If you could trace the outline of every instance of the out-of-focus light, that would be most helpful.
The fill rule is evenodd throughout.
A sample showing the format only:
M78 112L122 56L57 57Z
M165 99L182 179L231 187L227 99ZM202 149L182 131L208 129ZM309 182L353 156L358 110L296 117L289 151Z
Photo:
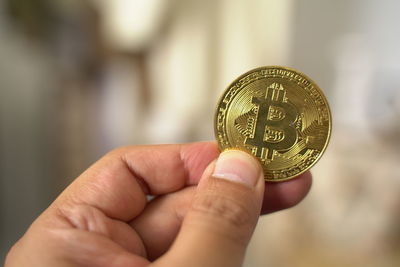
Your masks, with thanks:
M122 50L136 51L145 48L155 35L161 23L164 12L167 6L167 0L103 0L99 1L92 1L99 6L104 18L103 25L103 33L106 40L112 47Z

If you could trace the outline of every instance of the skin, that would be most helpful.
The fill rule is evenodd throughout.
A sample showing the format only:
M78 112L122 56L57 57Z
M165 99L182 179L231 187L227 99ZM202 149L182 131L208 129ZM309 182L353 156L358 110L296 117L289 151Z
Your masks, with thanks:
M32 224L25 234L11 249L6 259L5 267L38 266L95 266L99 267L148 266L241 266L246 249L260 214L265 214L294 206L302 200L311 187L311 174L307 172L294 179L279 183L264 183L261 168L257 162L252 169L257 179L254 187L213 177L215 161L219 154L216 143L210 142L202 142L180 145L138 146L120 148L107 154L76 179ZM154 199L147 201L147 195L153 195Z

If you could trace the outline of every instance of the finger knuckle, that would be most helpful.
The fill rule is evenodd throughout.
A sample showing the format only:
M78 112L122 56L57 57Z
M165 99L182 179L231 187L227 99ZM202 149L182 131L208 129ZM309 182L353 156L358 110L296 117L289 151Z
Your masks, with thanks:
M94 207L84 204L77 204L75 205L67 205L58 208L58 213L71 227L82 230L99 233L104 235L109 236L110 233L108 220L106 216L101 211Z
M250 223L251 221L251 216L250 212L246 206L238 200L230 196L216 194L214 193L207 193L197 197L197 198L194 202L193 207L192 207L194 211L209 217L213 220L223 221L223 223L237 228Z
M131 147L127 146L120 146L122 147L118 147L113 149L106 154L106 156L112 157L124 155L129 149Z

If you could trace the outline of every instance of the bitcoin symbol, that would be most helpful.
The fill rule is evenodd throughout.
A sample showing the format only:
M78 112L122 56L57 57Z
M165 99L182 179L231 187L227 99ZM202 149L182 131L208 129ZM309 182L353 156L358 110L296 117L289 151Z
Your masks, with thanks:
M297 141L297 131L294 126L294 122L296 121L298 114L294 106L285 101L286 92L281 84L274 83L267 87L267 88L265 97L252 97L252 102L256 107L256 111L257 111L253 133L245 139L245 144L253 146L252 152L259 158L273 160L274 151L286 150L292 147Z

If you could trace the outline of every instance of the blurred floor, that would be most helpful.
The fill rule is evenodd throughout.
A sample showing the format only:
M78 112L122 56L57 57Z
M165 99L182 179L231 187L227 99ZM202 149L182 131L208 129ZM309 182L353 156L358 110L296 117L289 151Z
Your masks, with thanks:
M398 266L400 262L400 168L399 164L400 104L400 50L396 47L400 40L400 29L396 27L400 3L394 0L377 1L345 0L252 0L248 1L142 0L88 1L7 0L0 4L0 215L1 257L22 234L31 222L70 181L108 150L121 145L151 143L174 143L213 139L213 114L217 99L226 86L241 73L261 65L285 65L295 67L313 78L324 90L331 105L334 122L331 143L325 155L313 169L314 184L309 196L298 207L262 218L249 248L245 266Z

